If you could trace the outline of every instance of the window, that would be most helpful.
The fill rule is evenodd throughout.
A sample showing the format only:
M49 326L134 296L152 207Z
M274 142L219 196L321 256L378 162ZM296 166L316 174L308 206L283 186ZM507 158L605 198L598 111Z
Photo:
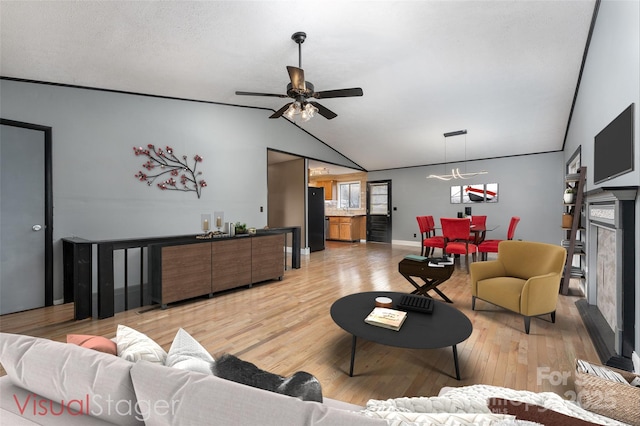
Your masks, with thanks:
M339 198L339 202L338 207L345 209L356 208L360 208L360 182L344 182L342 183L338 183Z

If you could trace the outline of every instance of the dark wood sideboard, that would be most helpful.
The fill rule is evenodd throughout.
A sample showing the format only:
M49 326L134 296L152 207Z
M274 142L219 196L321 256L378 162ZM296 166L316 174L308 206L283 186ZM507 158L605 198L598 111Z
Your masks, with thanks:
M167 304L199 296L210 295L222 291L268 280L282 279L285 268L285 234L273 234L231 238L219 240L199 240L181 244L167 243L150 245L150 280L152 287L153 301L160 304L162 308L166 308Z
M301 245L301 228L296 226L258 230L256 235L248 237L228 237L199 240L193 235L150 237L110 240L91 240L75 237L62 238L63 248L63 286L65 303L74 302L75 319L79 320L89 317L105 318L112 317L115 312L115 291L115 277L116 273L124 276L124 310L129 309L128 286L129 277L138 274L139 296L139 303L135 301L135 306L144 306L142 285L146 284L153 285L145 279L147 268L143 267L136 271L129 271L127 250L132 250L139 254L140 259L138 263L142 265L148 264L150 277L152 265L149 255L151 246L176 246L175 251L180 252L186 245L203 244L210 246L210 281L216 283L208 285L213 289L200 294L207 294L282 276L282 271L278 274L268 270L268 266L284 265L285 259L282 263L269 260L264 256L252 256L254 248L257 255L266 249L261 245L253 242L262 241L268 246L267 240L260 239L273 236L281 238L280 254L285 244L291 247L291 268L300 269ZM196 276L206 273L206 260L204 267L200 262L195 265L184 264L181 273ZM116 264L113 257L117 252L120 259L124 258L124 265ZM94 270L97 266L97 273L94 280ZM241 244L252 246L250 250ZM194 292L201 292L206 286L206 282L203 288ZM238 246L232 243L242 241ZM181 299L189 298L182 294ZM290 236L289 242L284 242Z

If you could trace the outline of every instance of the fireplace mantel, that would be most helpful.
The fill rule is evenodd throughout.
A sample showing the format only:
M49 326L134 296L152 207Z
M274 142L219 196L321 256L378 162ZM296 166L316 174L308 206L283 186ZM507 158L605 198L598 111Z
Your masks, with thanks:
M639 187L604 187L585 193L586 198L587 238L587 265L586 300L581 300L577 304L602 362L609 365L622 366L630 359L635 345L635 217L635 205Z

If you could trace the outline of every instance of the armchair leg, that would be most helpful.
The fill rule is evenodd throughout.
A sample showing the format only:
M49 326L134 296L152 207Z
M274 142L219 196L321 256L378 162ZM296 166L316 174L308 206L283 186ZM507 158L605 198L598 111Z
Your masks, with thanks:
M555 323L556 319L556 311L554 311L550 313L551 317L552 323Z
M530 323L531 317L527 316L524 316L524 322L526 334L529 334L530 330Z
M471 309L474 310L475 308L476 296L472 296L472 305Z

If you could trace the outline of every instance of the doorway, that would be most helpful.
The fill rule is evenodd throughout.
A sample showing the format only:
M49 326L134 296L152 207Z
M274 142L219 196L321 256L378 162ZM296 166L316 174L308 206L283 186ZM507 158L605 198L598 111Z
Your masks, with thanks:
M392 229L391 200L391 180L383 180L379 181L368 181L366 194L367 232L367 242L374 242L391 243Z
M53 231L51 151L52 131L50 127L0 119L0 269L0 314L4 314L53 305L53 251L52 239Z

